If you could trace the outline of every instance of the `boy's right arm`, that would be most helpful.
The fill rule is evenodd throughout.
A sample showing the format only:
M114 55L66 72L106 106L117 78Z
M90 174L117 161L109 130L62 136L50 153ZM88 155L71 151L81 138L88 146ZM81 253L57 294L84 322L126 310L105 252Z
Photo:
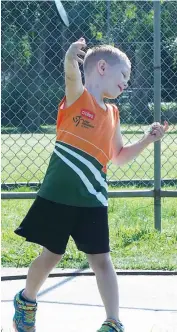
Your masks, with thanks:
M71 45L66 53L65 58L64 64L65 76L65 85L66 103L66 107L67 107L74 103L82 94L84 90L84 87L82 81L81 73L79 67L78 62L83 63L83 60L79 57L80 55L84 56L85 52L81 50L82 48L86 46L85 40L84 38L80 38L77 42L71 44Z

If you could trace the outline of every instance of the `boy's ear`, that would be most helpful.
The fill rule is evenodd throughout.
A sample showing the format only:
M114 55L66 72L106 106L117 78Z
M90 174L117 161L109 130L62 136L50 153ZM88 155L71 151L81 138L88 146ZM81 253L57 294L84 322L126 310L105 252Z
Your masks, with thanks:
M99 75L104 75L104 74L106 67L106 61L104 60L99 60L97 64L97 68L99 73L101 74Z

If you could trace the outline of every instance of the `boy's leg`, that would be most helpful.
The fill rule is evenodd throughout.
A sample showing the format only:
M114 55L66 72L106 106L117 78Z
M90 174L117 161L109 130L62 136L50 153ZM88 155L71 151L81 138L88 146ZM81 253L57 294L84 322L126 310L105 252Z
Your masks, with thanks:
M90 255L92 254L87 254L88 261L96 276L97 283L100 294L106 311L107 319L119 320L119 294L118 287L117 276L112 263L109 252L104 254L98 254Z
M118 285L116 273L113 267L109 252L110 251L109 242L108 214L107 207L103 206L105 207L81 208L78 209L78 221L76 226L71 235L75 241L77 248L87 254L88 261L91 267L95 273L99 291L103 301L105 308L107 316L107 320L103 323L101 328L98 332L123 332L124 330L123 326L119 320L119 302Z
M35 301L39 290L48 276L51 271L61 259L62 255L55 254L51 252L47 249L43 247L43 251L40 256L35 259L31 265L28 272L28 276L27 277L25 290L24 290L22 295L26 298L32 301Z
M26 331L31 332L35 332L36 330L35 326L37 305L36 298L39 290L51 271L60 259L61 259L62 255L55 254L44 248L41 254L30 266L27 278L26 284L26 288L15 295L14 302L15 312L13 320L13 324L15 332L22 332Z
M14 323L15 331L22 332L26 331L31 332L35 332L35 319L37 307L36 297L39 290L51 271L60 260L65 251L75 218L75 207L71 207L47 200L37 195L37 197L30 208L27 214L19 226L14 232L18 235L24 237L27 241L39 244L44 248L42 253L30 266L27 278L25 289L20 291L14 298L15 313L14 318Z

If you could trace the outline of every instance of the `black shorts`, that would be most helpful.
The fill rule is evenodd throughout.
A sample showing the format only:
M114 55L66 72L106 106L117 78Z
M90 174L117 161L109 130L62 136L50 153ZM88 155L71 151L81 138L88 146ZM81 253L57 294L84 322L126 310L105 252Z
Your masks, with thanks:
M39 244L56 254L64 254L70 235L75 242L78 249L88 254L93 254L106 253L110 251L109 244L108 213L107 207L79 207L69 206L49 201L39 196L37 197L29 210L26 216L20 225L15 231L15 233L26 238L27 241Z

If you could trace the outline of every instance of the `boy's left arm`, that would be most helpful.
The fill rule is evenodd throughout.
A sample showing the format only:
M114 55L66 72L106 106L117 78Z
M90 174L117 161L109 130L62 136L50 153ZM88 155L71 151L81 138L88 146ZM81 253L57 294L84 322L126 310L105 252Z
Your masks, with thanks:
M156 141L161 140L168 128L168 123L166 120L163 127L160 123L156 122L152 124L148 132L146 133L145 134L143 138L136 142L132 144L124 146L120 128L120 122L118 123L112 144L113 151L113 155L112 160L113 164L121 166L136 158L148 145Z

